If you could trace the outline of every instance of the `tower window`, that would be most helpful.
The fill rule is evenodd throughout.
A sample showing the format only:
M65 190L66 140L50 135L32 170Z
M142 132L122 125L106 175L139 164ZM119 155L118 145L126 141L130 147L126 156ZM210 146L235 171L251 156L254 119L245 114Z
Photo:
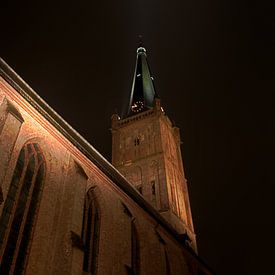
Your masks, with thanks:
M140 138L138 137L137 136L134 140L134 145L137 146L140 144Z
M155 181L154 180L152 181L151 182L152 194L155 195L156 194L155 185Z

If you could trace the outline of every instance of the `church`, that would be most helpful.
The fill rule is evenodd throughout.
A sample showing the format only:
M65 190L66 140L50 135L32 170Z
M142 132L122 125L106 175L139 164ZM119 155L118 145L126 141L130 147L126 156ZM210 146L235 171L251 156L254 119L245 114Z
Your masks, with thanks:
M214 274L197 254L196 237L193 226L191 210L180 147L181 143L179 129L172 124L162 107L160 98L156 91L148 63L146 49L140 45L137 50L136 62L128 108L121 118L117 113L111 116L112 134L112 165L61 117L23 80L0 58L0 274L22 274L35 275L44 274L105 275L109 274L118 275L173 275Z

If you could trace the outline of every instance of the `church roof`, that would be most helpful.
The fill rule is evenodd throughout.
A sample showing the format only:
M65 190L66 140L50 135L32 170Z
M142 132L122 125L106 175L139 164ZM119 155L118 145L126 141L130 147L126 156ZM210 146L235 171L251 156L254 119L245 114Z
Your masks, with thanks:
M152 76L150 70L147 59L146 50L145 48L140 46L137 50L137 55L132 87L127 114L126 113L126 117L133 115L141 111L145 111L154 107L155 101L154 102L155 97L158 97L154 86L154 81Z

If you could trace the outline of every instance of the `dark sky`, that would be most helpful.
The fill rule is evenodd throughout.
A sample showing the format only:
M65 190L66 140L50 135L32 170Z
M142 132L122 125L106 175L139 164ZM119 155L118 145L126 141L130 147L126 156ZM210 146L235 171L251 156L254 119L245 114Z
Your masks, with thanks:
M156 87L165 111L181 130L183 144L182 148L186 174L189 184L189 191L200 256L219 274L233 275L273 274L275 254L275 208L274 151L275 99L274 95L275 79L275 11L273 6L266 2L259 2L228 0L158 1L154 0L120 1L62 1L6 1L5 5L1 4L1 30L0 55L26 82L94 146L100 152L109 159L111 150L110 117L115 110L121 112L130 92L138 42L138 35L142 33Z

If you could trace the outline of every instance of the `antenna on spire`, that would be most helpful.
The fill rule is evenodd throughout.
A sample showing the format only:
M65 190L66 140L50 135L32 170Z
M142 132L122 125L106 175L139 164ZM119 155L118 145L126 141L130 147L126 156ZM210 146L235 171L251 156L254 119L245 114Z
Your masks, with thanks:
M137 51L138 55L140 53L142 53L146 54L146 50L143 45L142 35L140 35L138 36L139 40L139 45Z
M138 35L139 41L139 47L143 47L143 38L142 40L143 36L141 35L142 34Z

